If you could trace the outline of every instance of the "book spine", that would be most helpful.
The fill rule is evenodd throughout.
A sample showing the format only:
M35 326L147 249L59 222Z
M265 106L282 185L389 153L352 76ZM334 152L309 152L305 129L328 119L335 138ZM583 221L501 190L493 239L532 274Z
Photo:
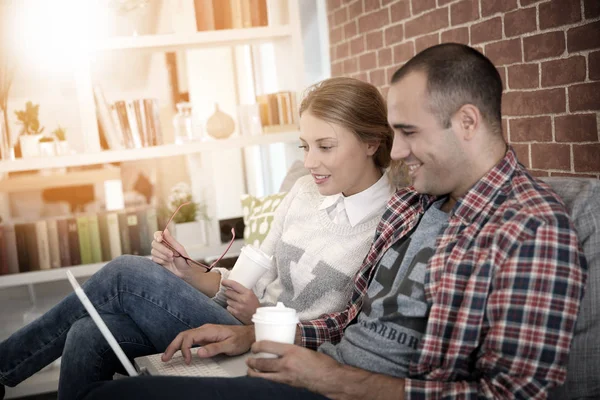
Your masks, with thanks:
M129 230L127 222L127 212L122 212L118 214L119 227L120 235L121 242L122 254L131 254L131 247L129 235Z
M214 14L212 0L194 0L195 13L196 21L196 25L197 31L206 31L215 29Z
M8 258L8 268L10 274L14 274L19 272L19 264L16 237L15 229L15 225L11 224L5 224L4 227L5 247Z
M58 219L57 222L57 227L59 240L60 258L60 263L61 267L66 267L71 266L71 254L69 242L69 234L68 223L67 219Z
M126 148L135 148L133 137L127 110L127 106L126 102L122 101L118 101L114 103L114 112L119 123L120 129L123 136L124 142Z
M135 101L126 101L126 112L133 141L134 148L142 148L140 128L137 123L137 119L135 113Z
M103 213L103 214L98 215L98 225L100 236L101 251L102 257L102 261L111 261L110 248L110 240L108 232L107 214Z
M61 264L59 239L58 230L57 219L51 219L47 221L47 231L48 239L50 254L50 260L51 268L60 268Z
M88 217L89 235L90 239L91 259L91 263L97 263L102 262L102 252L100 235L97 215L89 215Z
M137 218L139 231L140 249L140 255L150 255L151 249L151 235L149 231L147 215L147 209L142 209L137 212Z
M213 4L214 18L215 29L231 29L232 25L232 21L230 0L213 0Z
M89 222L87 216L81 216L76 218L77 223L77 227L79 239L79 244L81 259L81 264L91 264L93 259L92 258L92 253L91 248L90 237Z
M35 222L35 226L37 243L37 248L39 260L39 266L40 270L46 270L51 268L50 253L50 248L48 240L48 231L47 222L44 220L40 220Z
M108 236L110 248L110 259L113 259L123 254L121 243L121 236L119 228L119 222L117 213L110 213L106 215L107 229Z
M73 218L69 218L67 222L68 226L69 238L69 245L71 265L76 266L82 264L80 245L79 238L77 219Z
M18 262L19 272L25 272L30 271L30 262L28 250L27 245L27 235L26 228L25 224L15 224L15 231L16 241L18 256Z
M29 271L35 271L40 270L40 256L38 248L38 243L35 223L26 223L25 226L27 249L28 254L29 252Z
M251 9L249 8L251 7L250 0L240 0L241 4L241 8L242 26L244 28L249 28L253 26L252 23Z
M130 245L132 255L141 255L141 245L139 227L138 218L136 212L131 212L127 214L127 223L129 235Z
M5 230L4 225L0 225L0 275L4 275L9 273L9 263L7 251L6 247L6 243Z

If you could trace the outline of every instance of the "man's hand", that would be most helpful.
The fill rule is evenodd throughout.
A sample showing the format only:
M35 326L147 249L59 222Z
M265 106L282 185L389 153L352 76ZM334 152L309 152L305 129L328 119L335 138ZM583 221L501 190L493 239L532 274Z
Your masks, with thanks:
M235 355L243 354L249 350L255 339L254 332L254 326L241 326L217 325L207 324L200 327L179 333L167 348L161 358L163 362L169 361L177 350L181 350L185 362L189 365L191 361L191 347L198 344L202 346L197 351L197 355L202 358L207 358L218 354Z
M278 355L280 358L257 358L251 357L246 361L249 368L248 375L252 377L258 377L298 387L305 388L318 393L325 394L343 366L330 357L321 353L294 345L265 341L253 343L252 348L253 353L265 352Z
M251 320L257 308L261 306L256 296L252 290L246 288L238 282L231 280L223 279L221 284L228 289L224 293L227 298L227 310L241 322L247 325L251 324Z

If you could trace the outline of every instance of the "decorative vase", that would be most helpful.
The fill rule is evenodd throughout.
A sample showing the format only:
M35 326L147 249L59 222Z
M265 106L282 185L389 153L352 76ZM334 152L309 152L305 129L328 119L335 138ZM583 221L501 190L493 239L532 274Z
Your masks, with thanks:
M205 221L201 220L197 221L175 224L175 239L187 250L197 247L207 245L207 238Z
M21 134L19 137L22 158L27 158L36 157L40 156L40 144L39 142L43 134L39 133L41 134L29 135Z
M220 110L218 104L215 103L215 111L213 115L207 120L206 128L206 132L211 136L217 139L223 139L228 137L234 132L235 128L235 124L233 118Z

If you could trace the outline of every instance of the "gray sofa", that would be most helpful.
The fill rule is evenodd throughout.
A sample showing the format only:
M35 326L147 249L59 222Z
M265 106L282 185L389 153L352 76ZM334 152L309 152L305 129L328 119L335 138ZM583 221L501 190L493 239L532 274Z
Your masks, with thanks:
M550 396L550 400L581 399L600 399L600 181L596 179L572 178L557 178L543 178L563 200L572 216L577 233L588 263L588 274L585 294L582 302L569 357L567 379L564 385L554 390Z

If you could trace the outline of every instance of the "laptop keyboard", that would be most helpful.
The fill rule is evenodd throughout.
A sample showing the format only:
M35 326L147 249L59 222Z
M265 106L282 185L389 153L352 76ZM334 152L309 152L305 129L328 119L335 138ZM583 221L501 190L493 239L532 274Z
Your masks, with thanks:
M163 362L161 359L161 354L157 354L147 357L148 359L156 369L160 375L183 376L223 377L230 377L231 375L212 359L202 359L195 355L192 348L192 361L190 365L186 364L181 352L177 352L169 362Z

